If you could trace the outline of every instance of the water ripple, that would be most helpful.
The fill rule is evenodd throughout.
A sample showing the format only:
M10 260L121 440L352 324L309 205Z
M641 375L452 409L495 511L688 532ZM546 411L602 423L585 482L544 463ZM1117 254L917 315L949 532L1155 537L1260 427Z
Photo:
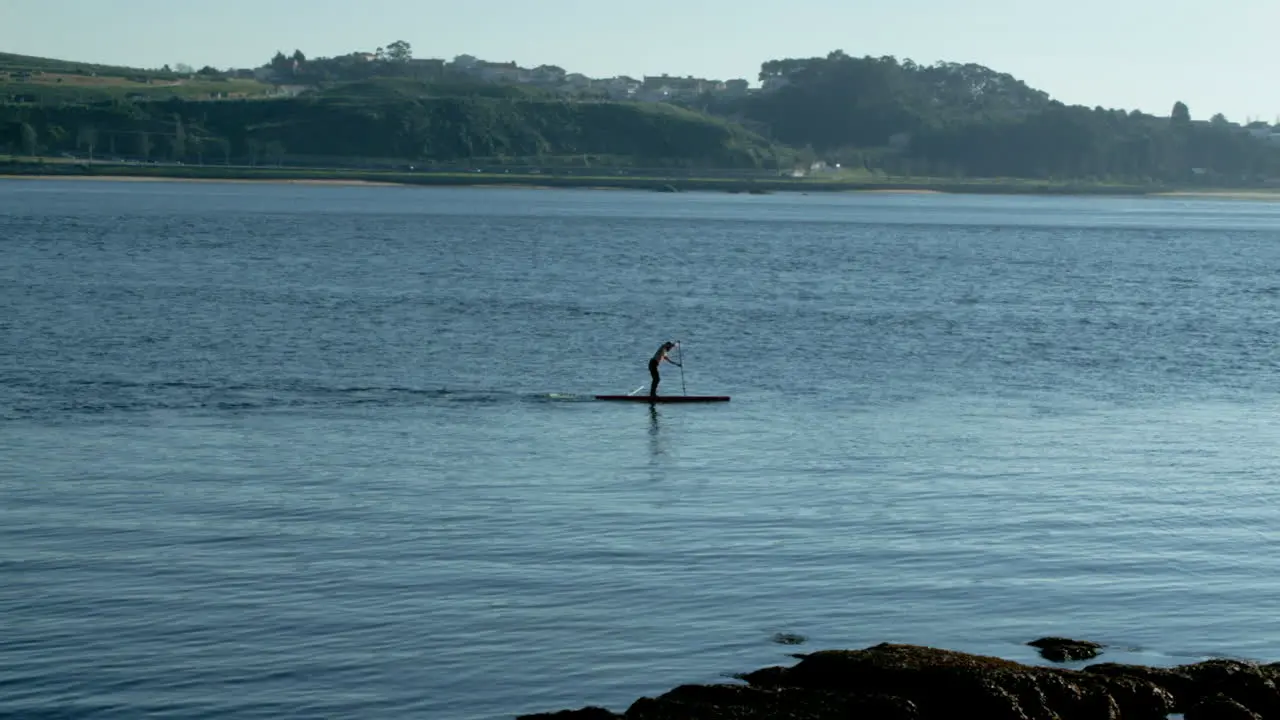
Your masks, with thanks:
M1215 655L1278 660L1280 649L1267 599L1276 593L1280 403L1274 383L1280 211L1268 204L1072 198L785 196L335 188L0 181L0 457L0 610L8 631L0 651L0 718L421 717L476 720L599 703L621 709L638 696L791 660L772 635L798 632L815 648L912 641L1042 663L1025 641L1049 633L1107 642L1106 660L1169 664ZM662 338L683 339L684 369L664 369L662 391L733 395L724 406L655 406L592 402L595 392L625 393L647 385L646 359Z

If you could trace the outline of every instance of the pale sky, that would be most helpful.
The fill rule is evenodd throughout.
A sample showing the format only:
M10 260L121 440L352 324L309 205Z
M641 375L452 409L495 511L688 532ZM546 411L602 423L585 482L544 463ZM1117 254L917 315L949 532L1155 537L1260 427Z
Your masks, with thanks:
M148 67L186 63L193 66L252 67L265 63L278 50L322 57L375 48L401 38L412 45L414 57L450 58L463 54L530 67L547 62L594 77L671 74L723 79L743 77L755 83L760 64L772 58L823 56L838 48L850 55L892 55L926 65L939 60L978 63L1013 75L1067 103L1168 114L1175 100L1185 102L1196 120L1222 111L1230 119L1275 121L1280 113L1280 0L1075 0L679 0L652 0L622 3L598 0L216 0L0 0L0 51L98 63Z

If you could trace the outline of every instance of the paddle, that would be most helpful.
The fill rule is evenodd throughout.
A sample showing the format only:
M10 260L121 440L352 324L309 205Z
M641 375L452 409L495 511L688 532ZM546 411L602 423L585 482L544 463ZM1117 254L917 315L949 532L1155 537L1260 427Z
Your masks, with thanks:
M687 391L685 386L685 382L683 368L683 358L682 341L676 341L680 359L679 365L681 373L682 385L682 395L687 395Z

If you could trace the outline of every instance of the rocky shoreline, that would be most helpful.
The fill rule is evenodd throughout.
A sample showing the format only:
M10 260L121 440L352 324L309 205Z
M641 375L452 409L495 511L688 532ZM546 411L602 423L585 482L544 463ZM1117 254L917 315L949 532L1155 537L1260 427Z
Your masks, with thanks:
M596 707L520 716L517 720L936 720L972 717L984 720L1161 720L1179 712L1188 720L1280 720L1280 663L1262 664L1220 658L1166 668L1104 662L1091 664L1078 670L1027 665L1007 660L920 646L885 643L860 650L829 650L792 655L800 660L793 667L771 666L737 676L743 684L683 685L657 697L640 698L622 713ZM1031 642L1048 659L1058 661L1093 659L1103 645L1063 638L1044 638Z

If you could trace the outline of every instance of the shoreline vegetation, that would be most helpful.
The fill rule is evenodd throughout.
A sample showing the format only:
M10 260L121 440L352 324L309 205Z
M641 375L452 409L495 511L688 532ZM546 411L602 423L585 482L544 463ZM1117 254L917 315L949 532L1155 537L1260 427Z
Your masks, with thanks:
M884 643L860 650L829 650L791 655L800 662L791 666L773 666L731 676L741 683L684 684L658 696L639 698L621 713L597 706L517 716L517 720L758 720L781 718L797 720L949 720L970 715L988 720L1054 720L1060 718L1126 718L1161 719L1181 713L1189 720L1213 718L1267 718L1280 716L1280 665L1216 658L1167 668L1098 661L1078 669L1024 664L999 658L913 645ZM1082 662L1096 657L1105 645L1065 638L1044 638L1031 642L1049 662Z
M703 177L627 174L534 174L515 172L470 172L432 171L402 172L379 170L278 167L244 167L209 165L150 165L68 162L13 159L0 162L0 179L135 181L258 182L285 184L402 187L502 187L540 189L605 189L668 192L719 192L737 194L812 193L957 194L1116 196L1280 200L1280 189L1173 187L1161 184L1145 185L1079 181L1038 181L1016 178L978 179L849 177L829 179L774 177L716 177L712 170Z
M461 55L452 59L415 57L408 42L397 41L373 51L321 58L280 52L256 68L123 68L0 53L0 174L448 186L507 186L727 192L911 192L1144 196L1169 194L1264 199L1280 194L1280 126L1258 121L1232 122L1220 113L1201 120L1182 101L1173 101L1168 115L1063 103L1011 75L977 64L942 62L926 65L892 56L856 58L836 49L824 56L777 58L761 63L755 88L744 78L726 80L671 76L593 78L552 65L527 68Z

